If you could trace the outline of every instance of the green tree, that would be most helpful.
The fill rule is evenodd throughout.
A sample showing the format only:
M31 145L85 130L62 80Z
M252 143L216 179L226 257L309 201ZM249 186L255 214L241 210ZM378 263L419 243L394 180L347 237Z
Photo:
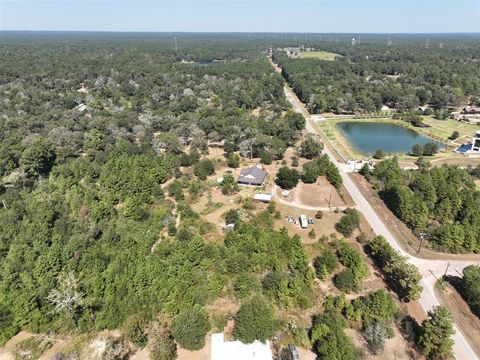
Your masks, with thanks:
M210 159L204 159L197 162L198 163L194 165L194 173L199 179L204 180L209 176L215 173L215 169L214 164Z
M227 160L227 165L232 168L238 168L240 164L240 159L239 155L233 152L231 153L229 153Z
M464 286L466 298L467 302L471 305L478 314L480 314L480 266L472 265L464 268L462 282Z
M206 311L198 305L197 305L192 308L181 311L174 320L172 324L172 333L175 339L181 347L190 350L200 350L205 344L205 337L211 326Z
M248 344L258 340L264 342L269 339L274 335L275 327L275 316L273 307L264 299L258 296L254 296L250 301L243 303L235 316L235 325L233 333L233 336L244 343Z
M444 306L438 306L429 311L428 310L427 319L422 322L421 331L419 342L423 349L423 352L427 359L449 359L452 355L452 348L454 343L452 337L454 333L453 324L453 318L449 311Z
M269 165L272 163L273 159L272 155L270 152L264 151L260 153L260 161L262 164Z
M438 151L439 149L438 144L433 142L428 142L430 143L426 143L423 148L423 154L421 155L427 156L431 156L435 155Z
M287 189L288 190L293 188L298 184L299 178L299 174L296 169L291 169L285 166L284 166L279 169L275 182L275 183L283 189Z
M419 157L424 155L424 147L420 144L416 144L414 145L413 146L411 152L412 155L417 156Z
M24 150L20 159L20 164L27 175L32 176L47 175L55 163L56 155L55 145L48 139L43 137L39 137L34 139L31 145Z
M308 133L304 140L301 144L299 148L299 152L300 156L301 156L308 159L313 159L319 156L320 156L324 146L317 135L309 134Z

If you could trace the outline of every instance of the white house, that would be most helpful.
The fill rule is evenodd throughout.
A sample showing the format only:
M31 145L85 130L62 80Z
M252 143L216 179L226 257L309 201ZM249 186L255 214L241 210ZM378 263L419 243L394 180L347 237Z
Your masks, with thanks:
M239 341L225 341L223 333L212 334L211 341L211 360L273 360L270 344L268 340L264 343L257 341L250 344L244 344Z

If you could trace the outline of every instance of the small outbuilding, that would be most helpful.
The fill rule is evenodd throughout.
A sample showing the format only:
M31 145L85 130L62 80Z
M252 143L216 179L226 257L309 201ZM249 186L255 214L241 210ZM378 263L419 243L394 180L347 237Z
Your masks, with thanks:
M272 195L270 194L254 194L253 198L254 202L260 202L267 203L271 202L272 198Z
M251 167L247 168L241 170L240 175L237 180L237 184L252 186L261 186L264 182L267 175L267 172L262 169L261 165L256 165Z

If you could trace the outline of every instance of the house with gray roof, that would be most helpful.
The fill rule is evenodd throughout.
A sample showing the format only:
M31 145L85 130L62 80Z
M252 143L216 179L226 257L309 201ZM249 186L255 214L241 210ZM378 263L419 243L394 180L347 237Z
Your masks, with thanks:
M256 165L251 167L247 168L241 170L240 175L237 180L237 184L252 186L260 186L263 184L267 174L267 172L262 169L261 165Z

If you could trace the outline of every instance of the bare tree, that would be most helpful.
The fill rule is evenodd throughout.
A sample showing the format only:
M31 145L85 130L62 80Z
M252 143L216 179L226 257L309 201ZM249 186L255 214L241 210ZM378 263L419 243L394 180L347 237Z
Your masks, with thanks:
M53 304L56 312L60 313L64 312L73 320L78 307L82 305L84 301L84 293L79 290L79 282L73 272L61 273L58 279L58 284L57 288L51 290L46 299Z

